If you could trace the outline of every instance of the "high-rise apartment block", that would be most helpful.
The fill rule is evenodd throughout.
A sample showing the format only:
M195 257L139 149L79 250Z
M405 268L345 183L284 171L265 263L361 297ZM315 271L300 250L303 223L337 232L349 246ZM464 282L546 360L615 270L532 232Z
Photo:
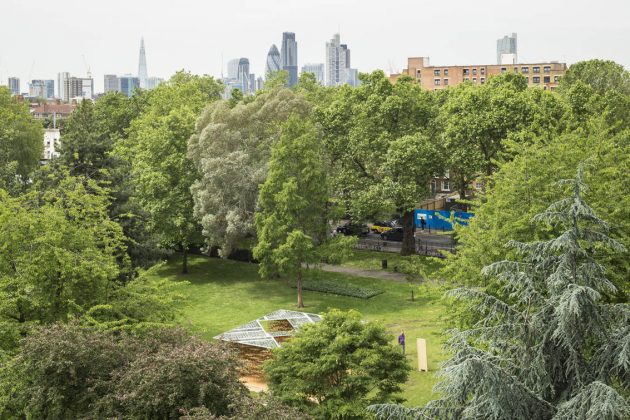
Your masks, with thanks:
M131 97L136 89L140 88L140 79L132 75L117 76L115 75L104 75L104 93L115 92L120 92L127 96L127 97ZM146 85L154 84L153 78L147 78Z
M16 77L9 77L8 80L8 87L12 95L18 95L21 93L20 90L20 79Z
M55 95L54 80L32 80L29 84L29 97L48 99L53 99Z
M269 77L269 75L282 69L282 61L280 53L274 43L270 48L267 55L265 70L265 77Z
M57 97L63 101L68 101L69 99L67 95L66 86L66 82L70 77L70 76L69 72L60 72L59 74L58 72L57 85L57 91L58 89Z
M84 78L72 77L66 72L60 73L58 78L64 85L59 87L60 93L59 97L64 101L71 101L74 99L92 99L94 95L94 83L91 77Z
M429 57L409 57L407 68L403 70L402 74L413 78L425 88L431 90L442 89L457 85L463 82L469 82L476 85L485 84L489 77L508 72L512 72L524 76L529 87L540 87L546 90L554 90L567 69L566 63L553 62L504 65L489 65L485 64L479 65L437 66L430 65ZM396 80L400 74L389 75L392 82Z
M358 74L357 70L351 68L350 51L346 44L340 44L340 34L335 34L331 40L326 43L325 82L326 86L336 86L348 83L354 86L358 85Z
M497 40L497 64L514 64L518 63L517 48L517 34L513 32L511 37L506 35L502 38Z
M115 92L119 92L120 90L119 81L117 75L107 74L105 75L104 76L104 93Z
M325 72L323 62L318 64L304 64L301 69L301 73L310 73L314 74L315 78L316 78L317 82L323 85L325 81Z
M289 32L284 32L283 34L281 50L281 57L282 69L288 72L288 86L291 87L298 83L298 58L297 43L295 39L295 33Z

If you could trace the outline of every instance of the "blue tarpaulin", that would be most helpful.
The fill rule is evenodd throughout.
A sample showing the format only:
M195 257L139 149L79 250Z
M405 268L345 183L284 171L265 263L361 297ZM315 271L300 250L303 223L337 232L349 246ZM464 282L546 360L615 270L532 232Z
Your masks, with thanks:
M421 218L424 218L426 222L425 229L442 230L453 230L453 227L449 221L452 213L454 213L456 223L463 225L467 225L467 220L474 216L472 213L457 211L454 212L441 210L428 210L420 209L414 211L414 215L415 225L417 228L421 228Z

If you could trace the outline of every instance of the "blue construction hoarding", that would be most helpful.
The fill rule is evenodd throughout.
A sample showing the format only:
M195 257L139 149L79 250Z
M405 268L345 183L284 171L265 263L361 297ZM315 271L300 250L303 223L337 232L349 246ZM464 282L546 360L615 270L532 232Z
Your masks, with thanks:
M420 209L414 211L415 228L421 228L421 220L423 217L426 222L425 229L438 230L445 230L443 231L453 230L453 227L449 221L452 213L454 213L456 223L464 225L467 225L467 220L474 216L472 213L457 211L454 212L441 210L428 210Z

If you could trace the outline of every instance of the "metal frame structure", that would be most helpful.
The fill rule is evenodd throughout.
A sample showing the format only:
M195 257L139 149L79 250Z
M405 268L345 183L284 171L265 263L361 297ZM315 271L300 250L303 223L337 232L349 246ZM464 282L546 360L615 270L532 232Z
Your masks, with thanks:
M294 331L304 324L314 323L319 322L322 318L320 315L302 312L280 309L250 322L218 335L213 339L268 349L279 348L281 343L276 338L292 336ZM266 321L279 321L286 320L294 329L290 331L279 331L267 332L264 328L261 322Z

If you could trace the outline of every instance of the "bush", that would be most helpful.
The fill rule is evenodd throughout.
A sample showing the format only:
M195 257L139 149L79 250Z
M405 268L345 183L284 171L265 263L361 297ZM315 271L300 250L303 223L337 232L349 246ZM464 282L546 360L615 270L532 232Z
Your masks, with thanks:
M41 328L25 339L20 354L0 371L0 418L11 418L17 412L29 418L178 418L184 411L199 407L205 408L212 415L222 416L234 414L234 403L248 396L246 388L238 381L236 358L225 346L206 342L179 329L159 329L147 332L140 336L127 333L96 330L71 323Z
M366 408L370 404L402 400L394 395L401 391L401 385L407 380L409 368L404 355L393 344L381 324L363 322L359 313L355 311L345 312L334 310L325 315L321 322L302 326L291 340L272 352L274 356L264 367L272 394L286 404L311 413L316 418L362 419L367 417Z
M307 290L320 292L366 299L368 299L383 293L383 291L379 290L360 287L352 284L323 279L313 280L308 279L303 281L303 289Z

